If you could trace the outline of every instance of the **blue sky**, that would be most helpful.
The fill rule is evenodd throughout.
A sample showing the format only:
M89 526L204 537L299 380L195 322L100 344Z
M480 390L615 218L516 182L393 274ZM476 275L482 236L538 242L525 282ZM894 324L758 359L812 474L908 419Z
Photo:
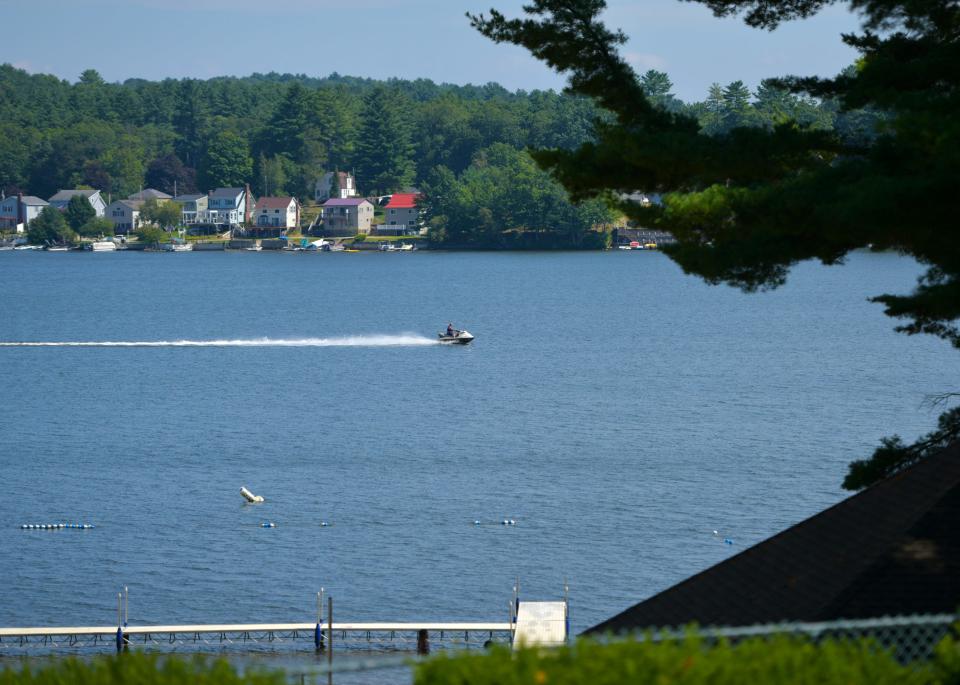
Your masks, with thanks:
M110 82L128 78L205 77L275 71L323 76L332 72L367 77L429 78L437 82L466 83L498 82L511 89L561 88L564 81L518 47L493 44L470 28L464 12L483 12L492 6L518 17L523 0L154 0L0 0L8 29L0 46L0 60L34 72L50 73L72 81L86 68L95 68ZM607 24L623 29L631 40L622 51L640 72L652 67L667 72L675 84L674 93L688 101L703 99L710 83L743 80L753 89L762 78L787 74L832 75L851 62L857 55L840 42L840 33L856 29L856 18L839 5L812 19L789 24L772 33L750 29L737 19L717 20L700 4L666 0L608 0Z

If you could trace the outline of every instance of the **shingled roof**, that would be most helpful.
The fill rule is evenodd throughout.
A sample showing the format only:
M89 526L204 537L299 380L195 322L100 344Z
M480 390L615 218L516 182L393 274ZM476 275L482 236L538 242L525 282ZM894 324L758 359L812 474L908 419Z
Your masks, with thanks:
M703 626L738 626L786 621L817 621L926 613L951 613L960 608L960 445L956 444L737 555L670 588L585 631L589 633L620 632L653 627L680 626L695 622Z

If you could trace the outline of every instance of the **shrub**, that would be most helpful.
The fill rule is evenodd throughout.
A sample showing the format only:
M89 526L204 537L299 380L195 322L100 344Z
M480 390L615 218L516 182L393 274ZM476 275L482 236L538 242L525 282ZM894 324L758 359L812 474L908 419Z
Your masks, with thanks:
M521 650L515 654L500 646L486 654L471 653L434 659L418 666L414 685L646 685L727 685L757 683L776 685L815 683L819 685L920 685L928 683L958 682L960 671L956 649L952 649L953 663L949 663L938 654L937 665L902 666L886 651L869 641L824 641L818 644L796 637L779 636L768 639L755 638L733 645L723 642L709 646L693 633L681 641L658 642L626 640L602 644L588 640L578 641L575 645L554 650Z
M9 668L0 671L0 685L131 685L262 685L285 685L287 677L280 671L247 671L240 675L225 659L209 660L201 656L186 658L171 655L162 656L137 652L86 659L67 658L33 669L28 664L21 669Z

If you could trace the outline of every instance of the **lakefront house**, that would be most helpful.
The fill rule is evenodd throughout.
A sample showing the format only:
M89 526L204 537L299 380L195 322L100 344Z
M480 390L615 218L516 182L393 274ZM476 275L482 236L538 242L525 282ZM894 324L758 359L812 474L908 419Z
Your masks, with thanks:
M105 214L105 218L112 222L114 226L114 233L118 235L126 235L135 231L140 227L142 223L140 215L144 200L116 200L106 207Z
M208 205L206 215L206 223L217 224L231 228L251 223L251 216L256 206L248 186L241 188L218 188L210 192L208 196Z
M88 200L95 211L97 217L103 217L105 213L107 203L102 198L101 191L90 189L62 189L48 200L49 204L60 210L65 210L70 201L74 196L79 195L84 197Z
M417 204L419 197L419 193L394 193L384 208L384 223L377 227L377 232L383 234L405 235L419 232L421 223L420 210Z
M181 220L184 225L191 225L206 222L208 206L208 194L189 194L177 196L172 200L181 205Z
M254 226L259 230L270 228L284 231L299 226L300 218L300 204L296 198L289 196L285 197L262 197L258 199L254 216Z
M349 234L366 235L370 233L374 211L374 207L368 200L361 198L350 198L346 199L330 198L322 205L322 213L324 224L324 230L329 234L337 234L344 235Z
M0 203L0 230L6 230L21 233L27 230L31 221L36 218L48 203L42 199L34 196L26 196L18 194L4 198Z

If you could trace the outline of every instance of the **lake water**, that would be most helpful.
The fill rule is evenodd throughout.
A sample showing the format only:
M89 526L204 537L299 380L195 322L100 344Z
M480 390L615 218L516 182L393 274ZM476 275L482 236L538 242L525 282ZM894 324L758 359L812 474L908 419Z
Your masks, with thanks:
M525 598L559 599L569 579L572 628L578 632L846 497L839 486L849 461L868 455L881 436L899 433L909 440L933 427L938 412L923 404L925 395L955 389L960 356L937 339L900 336L868 295L909 290L921 269L893 254L855 254L843 268L802 264L779 291L755 295L704 285L658 253L535 253L291 254L276 253L100 254L0 252L0 341L249 341L244 345L124 347L0 347L0 544L5 562L0 625L93 625L114 623L117 589L130 586L130 623L311 621L321 585L335 598L337 620L505 620L515 576ZM470 347L436 346L431 339L449 320L477 335ZM21 531L21 523L96 523L93 531ZM263 505L243 506L240 486L267 497ZM314 339L300 345L251 344L263 340Z

